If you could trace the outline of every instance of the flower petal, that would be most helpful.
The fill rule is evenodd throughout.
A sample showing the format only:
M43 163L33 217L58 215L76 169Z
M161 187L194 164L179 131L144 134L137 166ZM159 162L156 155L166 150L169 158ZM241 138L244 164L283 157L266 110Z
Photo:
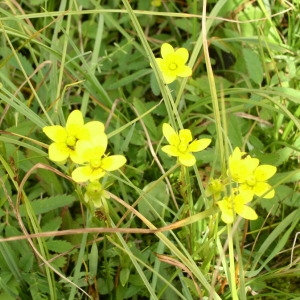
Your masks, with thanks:
M259 165L255 170L254 175L256 180L259 181L265 181L272 177L275 173L276 173L277 169L275 166L269 165Z
M68 129L68 127L72 124L78 125L83 127L84 123L83 117L81 111L77 110L73 110L68 117L66 124L66 128Z
M171 45L167 43L163 43L161 47L161 55L164 60L169 54L170 54L174 53L174 49Z
M92 182L97 180L105 176L106 172L101 168L97 168L99 169L93 169L93 171L89 178L90 181Z
M226 199L217 202L218 205L220 209L222 214L221 215L221 219L222 219L224 223L229 224L233 223L234 219L234 214L230 204L228 201L230 201L229 199L225 198Z
M163 77L166 84L169 84L176 80L176 75L167 75L164 73L163 72Z
M93 171L91 167L89 165L87 166L82 166L77 168L72 172L71 176L74 181L79 183L80 182L85 182L89 180L91 176Z
M243 205L239 206L235 209L236 213L245 219L250 220L255 220L259 217L258 216L254 210L250 207L246 205Z
M178 70L176 75L180 77L188 77L192 75L192 69L190 67L183 65L185 66L180 67Z
M275 193L275 191L268 183L264 182L258 182L253 188L253 192L258 196L266 199L270 199L274 197ZM266 193L268 194L265 194Z
M246 193L244 194L249 194L249 198L251 196L253 199L254 193L253 188L245 183L243 183L239 185L239 189L238 187L240 193L242 194Z
M207 138L202 138L204 139L196 140L195 140L189 145L188 150L190 152L198 152L203 150L208 147L208 146L211 142L211 139Z
M62 162L66 160L69 157L72 150L67 147L65 143L52 143L49 147L48 152L49 155L49 159L56 162Z
M188 129L181 129L179 132L179 137L180 143L187 144L191 142L192 140L192 135L190 130Z
M52 126L47 126L43 127L43 131L52 141L60 143L61 142L65 142L65 141L67 137L67 132L65 128L59 125L54 125Z
M111 156L110 156L103 158L101 164L101 168L105 170L106 171L113 171L118 169L123 166L126 162L126 158L122 155L113 155Z
M182 61L180 62L184 64L188 61L189 55L188 50L185 48L180 48L175 51L176 55L180 56L180 57Z
M167 146L163 146L161 149L162 151L171 156L173 156L177 157L181 154L180 153L175 146L169 145L165 145Z
M254 197L253 193L249 192L241 192L234 197L234 201L235 205L237 203L246 204L252 201L253 199L253 195Z
M195 159L194 155L193 155L190 153L180 153L179 158L179 162L183 165L188 167L192 166L196 163L196 159Z
M180 142L179 136L178 135L174 129L168 123L164 123L162 129L163 130L163 134L171 146L172 145L177 146Z
M85 124L84 127L88 129L90 136L90 138L93 138L99 135L105 134L104 133L104 124L98 121L92 121Z

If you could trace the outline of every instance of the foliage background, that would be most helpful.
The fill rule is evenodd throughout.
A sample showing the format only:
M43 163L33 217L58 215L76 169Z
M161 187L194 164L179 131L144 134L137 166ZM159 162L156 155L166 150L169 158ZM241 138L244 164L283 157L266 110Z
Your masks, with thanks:
M299 229L299 127L299 45L299 1L195 1L163 1L161 6L155 7L148 1L93 1L75 0L51 1L31 0L27 1L5 1L0 4L1 57L0 68L1 87L0 150L0 215L1 219L0 268L0 299L238 299L297 299L299 292L299 240L294 240ZM69 112L76 108L81 110L87 120L97 120L105 123L111 153L125 154L128 161L124 169L108 178L107 184L112 195L109 205L109 216L101 210L92 215L82 202L82 187L75 185L68 176L71 167L58 166L47 159L48 138L41 132L44 125L64 124ZM226 172L228 156L237 145L266 164L277 166L278 171L271 181L277 192L273 199L255 201L254 206L260 217L254 222L238 221L231 230L220 221L217 208L204 192L210 178L217 178ZM161 128L163 122L179 123L192 130L194 137L213 137L213 145L197 155L197 166L183 176L175 161L160 150L163 140ZM157 76L159 70L150 68L151 60L159 55L162 42L189 49L193 77L164 86ZM134 229L154 230L181 221L180 226L161 232L145 234ZM175 105L171 116L167 105L173 101ZM205 6L207 18L202 18Z

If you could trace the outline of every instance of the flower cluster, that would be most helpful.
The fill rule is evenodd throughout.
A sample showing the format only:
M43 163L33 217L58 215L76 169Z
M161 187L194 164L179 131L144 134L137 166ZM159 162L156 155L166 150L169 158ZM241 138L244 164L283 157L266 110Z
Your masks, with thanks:
M196 163L196 159L192 153L201 151L208 147L211 142L211 139L205 138L198 140L193 140L191 132L189 129L181 129L178 134L169 124L165 123L163 125L163 134L169 143L169 145L163 146L161 150L169 155L177 157L180 164L187 167L192 166Z
M59 125L47 126L43 128L43 132L54 142L49 146L48 153L51 160L60 164L66 163L68 158L78 166L72 172L71 177L75 182L80 183L89 182L85 199L90 199L94 202L95 208L100 206L99 199L105 199L107 196L100 183L96 181L105 176L107 172L116 170L123 166L126 162L126 158L122 155L105 155L108 140L107 136L104 132L104 126L101 122L93 121L84 124L82 113L78 110L74 110L70 114L67 120L65 128Z
M221 180L215 179L211 181L208 185L206 193L207 196L213 196L215 200L219 200L217 203L222 213L221 217L224 222L228 224L234 221L235 213L246 219L250 220L254 220L258 218L256 212L250 207L246 205L251 202L255 196L262 198L269 199L274 197L275 191L267 181L270 178L276 173L277 169L271 165L260 165L259 159L252 157L245 152L242 152L237 146L229 158L228 178L224 181L231 185L233 183L237 186L231 189L230 196L225 196L220 201L221 193L226 190L223 183L223 190Z
M189 56L188 50L184 48L180 48L176 50L168 43L164 43L161 47L161 54L162 58L156 58L156 61L162 74L166 84L172 83L177 77L177 76L182 77L187 77L191 76L192 72L191 68L185 65L188 60Z

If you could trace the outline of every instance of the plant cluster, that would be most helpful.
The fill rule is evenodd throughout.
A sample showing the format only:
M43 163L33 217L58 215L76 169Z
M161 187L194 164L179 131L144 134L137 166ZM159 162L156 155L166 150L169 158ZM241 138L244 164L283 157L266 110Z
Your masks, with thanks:
M0 216L0 300L52 299L176 300L213 299L296 299L300 276L299 261L300 180L299 165L300 141L299 74L299 17L300 7L298 2L254 1L249 2L220 0L204 1L130 1L126 0L88 1L77 0L61 1L30 0L19 4L8 1L0 4L0 28L3 42L0 46Z

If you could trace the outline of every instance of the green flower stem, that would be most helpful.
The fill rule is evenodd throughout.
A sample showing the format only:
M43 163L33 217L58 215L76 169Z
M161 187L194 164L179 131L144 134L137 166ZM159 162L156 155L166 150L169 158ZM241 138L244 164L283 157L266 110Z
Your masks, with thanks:
M180 193L183 198L185 208L182 212L183 214L181 218L183 219L193 215L194 213L194 208L193 199L192 195L190 178L188 170L185 166L181 165L180 180ZM194 248L193 237L197 237L197 224L193 223L194 224L190 224L188 231L189 231L189 240L188 244L190 248L190 253L192 253Z
M234 251L232 233L232 229L230 224L228 224L227 227L227 232L229 248L229 269L230 275L228 279L229 279L229 283L230 287L232 300L239 300L237 292L236 279L235 274L236 274L235 270L235 266Z

